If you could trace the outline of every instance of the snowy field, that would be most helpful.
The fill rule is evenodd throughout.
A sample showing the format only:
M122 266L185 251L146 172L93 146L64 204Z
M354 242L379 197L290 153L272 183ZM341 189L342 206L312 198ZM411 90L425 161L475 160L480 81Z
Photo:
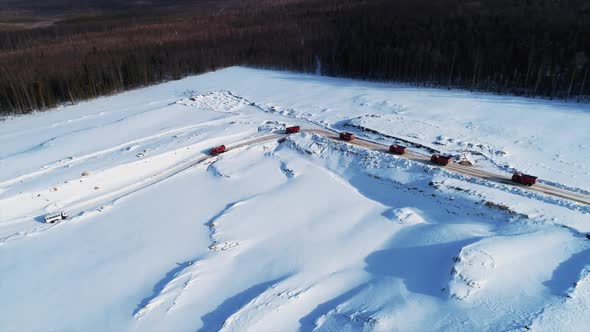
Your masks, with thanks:
M508 175L516 170L538 175L542 182L590 195L590 105L374 83L235 67L45 112L0 121L0 331L540 331L586 331L590 317L590 207L518 188L454 174L441 168L339 142L311 133L280 136L286 125L299 125L304 129L346 130L380 143L406 142L415 153L427 155L435 150L472 162L473 167ZM65 210L71 218L55 224L44 224L45 214ZM231 151L209 159L206 155L211 146L227 144Z

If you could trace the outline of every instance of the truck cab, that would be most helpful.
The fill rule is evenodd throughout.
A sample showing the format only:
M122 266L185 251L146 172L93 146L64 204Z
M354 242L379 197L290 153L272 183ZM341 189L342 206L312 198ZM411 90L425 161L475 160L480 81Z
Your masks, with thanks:
M448 165L451 161L452 156L447 156L439 154L435 154L431 156L431 162L444 166Z
M403 155L406 151L406 147L400 145L394 144L389 147L389 152L395 154L399 155Z
M226 149L225 145L219 145L221 146L214 147L211 149L209 154L212 156L215 156L226 151Z
M536 183L537 177L519 172L515 173L514 173L511 179L514 182L529 186L531 186Z
M287 127L285 131L287 135L288 134L297 133L300 131L300 126L289 126L291 127Z
M347 132L342 132L339 134L339 138L342 140L347 141L352 141L355 137L355 135L351 133Z

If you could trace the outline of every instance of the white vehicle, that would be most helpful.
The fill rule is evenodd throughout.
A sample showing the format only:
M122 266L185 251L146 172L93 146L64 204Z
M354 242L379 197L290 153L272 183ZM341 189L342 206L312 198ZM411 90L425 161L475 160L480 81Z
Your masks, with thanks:
M57 221L67 219L68 215L65 211L61 211L61 212L53 214L48 214L50 215L45 216L45 222L48 223L54 223Z

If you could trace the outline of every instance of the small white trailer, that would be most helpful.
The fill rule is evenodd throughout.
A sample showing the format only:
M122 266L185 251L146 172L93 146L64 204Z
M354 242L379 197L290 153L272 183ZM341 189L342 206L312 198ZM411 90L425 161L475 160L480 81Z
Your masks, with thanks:
M67 219L68 215L65 211L60 211L62 212L47 215L46 217L45 215L45 222L48 223L54 223L57 221Z

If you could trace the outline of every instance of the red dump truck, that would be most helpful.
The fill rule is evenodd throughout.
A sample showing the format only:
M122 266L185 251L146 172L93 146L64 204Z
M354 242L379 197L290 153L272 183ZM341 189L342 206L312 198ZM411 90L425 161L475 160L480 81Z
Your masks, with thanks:
M389 147L389 152L394 154L403 155L406 151L407 147L395 144L394 144Z
M514 182L529 186L531 186L536 183L537 177L519 172L515 173L514 173L511 180Z
M221 146L214 147L211 149L209 154L212 156L215 156L226 151L226 146L224 145L219 145Z
M292 127L287 127L285 131L287 135L288 134L297 133L300 131L300 126L290 126Z
M347 132L342 132L339 134L339 138L342 140L348 141L352 141L355 137L355 135L351 133Z
M432 155L430 160L434 163L445 166L449 164L451 160L452 157L450 156L446 156L438 154L433 154L435 155Z

